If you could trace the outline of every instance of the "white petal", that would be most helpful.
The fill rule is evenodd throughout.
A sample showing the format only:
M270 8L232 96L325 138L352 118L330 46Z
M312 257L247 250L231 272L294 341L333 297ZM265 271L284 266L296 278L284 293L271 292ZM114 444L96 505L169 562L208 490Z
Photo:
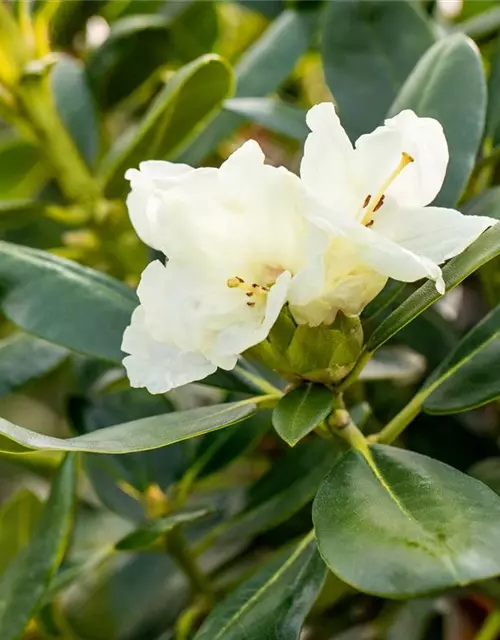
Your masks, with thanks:
M417 255L399 245L380 233L331 210L316 204L315 208L309 204L308 215L312 222L334 235L340 235L357 247L360 261L383 276L406 282L412 282L425 277L435 280L437 288L443 288L441 268L427 257Z
M359 206L358 202L360 195L352 172L353 148L345 131L342 126L332 103L320 103L308 111L306 118L307 123L311 131L306 140L300 170L301 177L308 191L325 204L333 206L347 215L355 215Z
M131 182L131 191L127 198L127 205L131 221L138 235L144 243L157 250L163 250L164 244L162 240L162 225L163 207L160 193L169 189L176 185L182 177L194 171L190 166L163 161L149 161L140 163L140 169L129 169L124 176Z
M315 268L310 268L301 272L294 278L289 295L290 307L296 321L300 324L315 326L322 324L332 324L339 310L349 316L359 315L365 306L378 294L388 279L362 262L362 253L356 245L341 237L336 237L331 240L330 248L321 259L316 261Z
M451 209L434 207L416 208L400 208L387 201L375 215L372 229L390 239L413 253L426 257L438 264L459 254L487 229L497 223L496 219L480 216L466 216L455 210Z
M123 337L122 350L129 354L123 361L132 387L146 387L151 394L164 393L172 389L194 381L203 379L216 370L216 366L199 354L180 350L168 344L155 340L148 331L144 319L144 310L139 306L132 315L131 325L126 329Z
M432 202L439 192L443 183L449 158L447 142L441 124L435 119L418 117L413 111L405 110L393 118L386 120L384 126L378 128L370 134L361 136L356 143L355 160L359 179L367 193L373 195L399 164L403 152L408 154L415 160L405 167L386 192L402 206L424 206Z
M268 335L286 301L287 294L291 279L291 274L285 271L277 279L275 285L271 287L266 302L264 312L258 307L250 308L244 303L245 307L242 311L242 322L228 326L226 330L220 333L215 350L221 354L240 354L263 341Z

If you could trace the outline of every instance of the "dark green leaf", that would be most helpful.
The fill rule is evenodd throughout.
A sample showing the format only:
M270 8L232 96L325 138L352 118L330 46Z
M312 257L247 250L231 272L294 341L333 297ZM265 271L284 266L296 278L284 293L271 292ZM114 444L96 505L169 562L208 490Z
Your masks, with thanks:
M475 163L477 153L482 137L485 120L487 99L485 78L480 54L475 44L463 35L458 34L440 40L429 50L419 62L398 95L390 111L393 116L404 109L413 109L420 117L431 117L437 119L443 126L449 147L450 159L444 184L435 202L439 206L455 206L466 184Z
M467 215L478 215L491 217L500 220L500 186L496 186L486 189L466 203L463 208L463 213Z
M236 98L261 97L276 90L290 74L300 58L307 50L316 27L319 12L315 10L300 12L288 8L272 23L259 40L248 49L235 67L236 79ZM223 112L213 119L203 132L184 150L178 155L177 160L195 165L200 163L227 137L245 120L242 116Z
M432 392L423 403L424 410L429 413L449 414L467 410L478 407L499 397L500 393L500 307L496 307L471 330L460 342L447 359L443 362L426 382L425 386L436 384L439 379L443 380Z
M246 401L199 408L147 418L113 426L82 435L65 439L48 436L24 428L0 418L0 434L4 436L0 442L0 451L25 452L30 449L41 449L67 451L81 451L93 453L125 453L155 449L186 439L228 426L246 418L255 411L255 405Z
M492 59L488 84L488 98L486 122L486 135L494 140L495 144L500 141L500 132L499 128L500 122L500 36L497 40L495 52Z
M120 347L123 332L137 303L133 291L121 283L101 273L41 251L0 241L0 309L11 321L26 331L59 345L96 357L119 362L123 356Z
M102 45L91 52L87 65L87 71L90 84L97 100L103 109L109 109L128 96L140 85L161 65L167 63L170 52L169 19L158 14L152 15L145 14L126 17L113 23L109 36Z
M369 132L381 123L403 84L419 59L435 40L426 20L413 5L405 1L396 2L373 0L351 0L347 2L329 2L326 7L322 37L322 54L326 80L339 108L339 115L348 133L353 141L363 134Z
M273 413L273 425L278 434L292 447L324 421L332 410L334 397L331 391L325 386L310 383L297 387L285 395L279 402Z
M7 394L32 379L39 378L57 367L68 355L66 349L29 335L18 333L0 341L0 396Z
M391 447L376 445L371 448L371 465L359 451L352 450L344 454L334 466L318 491L313 508L313 518L320 551L326 563L341 579L362 591L390 597L406 597L468 584L474 581L486 579L500 573L500 551L496 534L500 525L500 499L485 485L438 461L419 454Z
M492 458L487 458L480 461L473 465L468 471L469 475L479 480L492 489L496 493L500 496L500 457L494 457Z
M0 513L0 576L16 557L28 544L42 512L42 502L37 496L27 489L21 489L2 505Z
M400 346L389 346L378 351L370 360L360 374L359 379L364 381L387 380L392 380L396 381L400 384L410 384L418 380L424 372L426 367L425 359L417 353L407 348Z
M224 104L224 109L229 112L239 114L252 121L276 133L284 135L302 142L305 140L309 131L305 121L306 112L302 109L274 98L235 98L226 101Z
M487 231L466 250L447 264L443 269L443 273L447 292L459 284L469 275L493 258L500 254L500 225L496 225ZM404 302L383 321L370 337L367 343L367 349L373 352L441 297L437 292L433 282L428 281L407 298Z
M30 543L10 565L0 581L0 637L4 640L14 640L20 637L25 626L34 613L50 581L61 562L69 538L75 501L75 487L76 481L75 458L70 454L62 464L52 486L51 493L38 524L33 533Z
M163 535L181 524L192 522L206 516L209 512L206 510L196 510L177 513L172 514L149 522L124 537L116 543L115 548L118 550L132 550L150 547Z
M126 192L128 183L123 176L128 168L137 166L141 161L153 158L159 160L169 157L195 135L205 122L231 93L233 86L232 68L219 56L211 54L200 57L179 70L170 80L151 105L136 130L132 132L126 131L125 138L119 139L103 163L102 176L108 196L121 196Z
M254 576L242 584L214 610L204 623L196 635L194 640L241 640L244 636L245 640L299 640L303 623L325 579L325 566L318 554L314 542L309 534L291 554L281 555L278 559L270 562Z
M52 87L58 111L63 122L69 132L82 156L90 167L94 164L99 150L99 137L98 118L93 99L87 84L87 79L84 68L76 59L64 55L59 57L51 72Z
M269 530L286 521L312 500L319 485L339 452L331 443L316 438L304 446L299 445L273 466L271 470L249 490L249 502L247 510L212 531L209 538L228 543L233 539L248 538Z

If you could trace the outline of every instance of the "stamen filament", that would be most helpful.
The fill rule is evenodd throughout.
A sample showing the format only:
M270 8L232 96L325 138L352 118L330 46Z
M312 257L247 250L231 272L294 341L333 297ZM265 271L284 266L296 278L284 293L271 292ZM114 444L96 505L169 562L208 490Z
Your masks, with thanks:
M384 201L385 193L392 183L399 175L406 166L414 161L414 158L406 152L402 152L401 160L398 165L382 185L376 195L368 201L369 205L365 212L361 222L364 225L368 225L373 215L382 205Z

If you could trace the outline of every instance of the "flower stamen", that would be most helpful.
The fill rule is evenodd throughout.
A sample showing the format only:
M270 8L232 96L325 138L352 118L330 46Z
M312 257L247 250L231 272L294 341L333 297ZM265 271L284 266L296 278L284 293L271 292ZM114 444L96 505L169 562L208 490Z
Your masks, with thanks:
M361 223L366 226L372 221L372 216L380 209L384 202L385 197L385 193L392 183L400 174L407 165L414 162L414 158L406 152L402 152L401 159L398 165L382 185L373 199L370 194L366 198L363 208L368 207L364 213Z
M255 306L257 301L260 302L264 301L270 289L268 286L260 285L256 283L248 284L241 277L236 276L230 278L226 281L226 285L230 288L242 290L247 298L252 298L252 300L246 302L247 306L251 307Z

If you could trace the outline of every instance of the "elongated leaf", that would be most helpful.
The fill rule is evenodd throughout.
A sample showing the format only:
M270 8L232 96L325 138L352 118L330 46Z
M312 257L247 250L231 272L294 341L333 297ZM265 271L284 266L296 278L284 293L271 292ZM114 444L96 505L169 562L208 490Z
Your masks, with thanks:
M340 116L347 131L353 141L364 133L368 133L381 123L403 84L419 59L433 43L434 39L428 23L415 7L406 1L395 2L381 2L377 0L351 0L347 2L327 2L324 18L322 38L322 52L326 81L339 107Z
M234 539L247 538L272 529L288 519L312 500L317 489L339 452L331 443L317 439L290 451L284 459L274 465L270 472L249 489L249 504L245 511L213 530L209 536L209 541L229 542Z
M479 38L484 37L496 32L500 27L500 7L491 6L491 9L481 12L466 20L457 24L457 28L472 38Z
M496 307L465 336L450 355L432 375L424 386L428 386L440 378L444 378L442 383L427 397L423 404L424 410L429 413L454 413L475 408L500 397L500 307ZM459 365L458 369L448 376L448 372Z
M369 361L361 373L359 379L364 381L385 380L394 380L399 382L399 384L410 384L419 379L424 372L426 367L426 363L424 358L410 349L399 346L391 346L382 349Z
M334 397L331 391L323 385L305 384L294 389L282 398L273 412L273 425L278 434L292 447L326 419L332 409Z
M18 333L0 341L0 396L4 395L33 379L40 377L51 371L67 357L68 353L66 349L29 335Z
M204 517L209 513L207 510L198 510L194 511L187 511L183 513L172 514L149 522L127 535L116 543L115 548L118 550L131 550L149 547L163 535L178 526L182 524L194 521Z
M140 85L161 65L168 61L170 40L168 27L171 21L165 17L157 14L153 15L145 15L128 16L113 23L108 38L88 56L87 71L89 81L96 98L103 109L109 109L128 96Z
M233 77L231 67L219 56L211 54L199 58L179 70L162 91L148 110L139 126L131 137L128 132L126 140L119 140L103 164L102 176L106 187L106 193L111 196L119 196L126 192L128 183L123 176L128 168L137 166L141 161L149 159L164 159L170 156L202 127L205 122L231 93L233 86Z
M49 499L46 503L40 520L32 536L30 544L10 565L0 581L0 637L4 640L14 640L20 636L25 626L31 618L62 559L69 537L75 501L75 458L69 455L62 464L54 481Z
M500 573L500 552L497 535L500 524L500 498L483 484L436 460L405 450L378 445L371 448L372 461L371 466L359 452L352 450L343 455L334 466L318 491L313 508L313 518L320 552L331 570L346 582L363 591L389 597L406 597L467 584L474 581L486 579Z
M463 208L463 213L470 215L482 215L494 218L500 220L500 186L494 186L483 191L478 195L466 203Z
M449 262L443 269L443 273L447 292L459 284L469 275L493 258L500 254L500 225L496 225L487 231L464 252ZM437 293L434 283L429 281L424 284L411 295L393 312L385 319L373 333L367 343L367 349L372 352L378 348L442 296Z
M211 431L225 427L244 419L254 412L256 405L246 402L237 402L200 408L137 420L105 428L79 436L64 439L49 436L26 429L0 418L0 434L4 436L0 442L0 451L26 452L31 449L41 449L65 451L83 451L93 453L127 453L137 451L145 451L158 448Z
M243 637L247 640L262 640L266 638L277 640L298 640L305 619L325 579L325 567L309 534L290 555L282 556L268 564L249 580L242 584L212 612L195 636L195 640L239 640Z
M14 198L25 199L33 197L47 179L48 171L41 158L39 149L20 138L15 138L0 144L0 164L2 168L0 175L0 195L2 199Z
M26 331L57 344L92 356L117 362L123 358L120 348L123 331L129 322L131 314L137 303L135 295L128 287L101 273L41 251L0 241L0 309L10 320Z
M283 83L307 49L314 33L319 13L316 9L301 12L291 9L286 9L272 23L262 36L244 55L235 67L236 81L236 97L262 97L272 92ZM195 165L199 163L240 125L244 122L245 118L240 115L223 113L215 117L197 138L175 158L180 161Z
M42 502L37 496L27 489L21 489L4 504L0 512L0 576L16 557L28 544L42 512Z
M444 184L435 202L438 206L454 206L462 192L473 168L483 132L486 113L486 83L480 55L475 44L463 35L459 34L438 41L424 56L419 62L398 95L389 112L393 115L404 109L413 109L418 115L437 119L443 126L449 147L450 159Z
M72 137L82 156L89 166L93 165L99 151L99 139L98 118L92 95L88 86L84 67L78 61L68 56L60 56L51 73L52 87L57 107L62 120Z
M298 107L286 103L277 99L269 98L234 98L224 102L224 110L241 115L250 120L274 132L285 135L301 142L305 140L309 131L305 121L306 112Z

